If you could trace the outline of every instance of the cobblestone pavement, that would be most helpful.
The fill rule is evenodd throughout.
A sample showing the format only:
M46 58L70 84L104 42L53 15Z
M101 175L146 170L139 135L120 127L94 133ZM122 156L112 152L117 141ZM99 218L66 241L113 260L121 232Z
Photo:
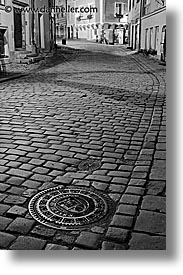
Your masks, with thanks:
M56 64L41 71L33 73L23 78L0 84L0 183L0 248L12 250L132 250L140 250L165 249L166 244L165 185L166 116L165 105L165 69L158 62L130 52L120 47L115 46L97 45L91 43L85 44L81 43L71 43L71 47L78 48L71 56L67 55L64 62L59 63L59 56ZM36 222L28 212L28 204L32 196L42 190L52 187L71 185L93 187L109 195L116 203L116 211L109 223L102 225L96 225L89 229L80 231L60 231L46 227ZM99 159L102 163L101 169L91 172L84 172L78 171L77 163L89 157Z

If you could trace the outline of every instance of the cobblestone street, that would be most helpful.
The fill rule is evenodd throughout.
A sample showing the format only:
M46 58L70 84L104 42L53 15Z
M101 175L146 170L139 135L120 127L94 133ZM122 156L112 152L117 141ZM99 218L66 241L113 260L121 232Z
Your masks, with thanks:
M48 66L41 70L33 72L24 77L6 82L0 83L0 249L18 250L166 250L166 210L165 187L166 174L165 170L166 152L166 98L165 69L158 61L130 51L122 47L79 42L70 42L70 54L65 50L61 57L58 49L58 57L53 66ZM28 206L30 199L40 191L56 186L73 186L94 188L108 195L115 201L116 207L114 215L105 224L96 224L88 229L67 231L50 228L35 221L29 213ZM90 158L101 162L100 169L89 171L82 171L77 167L82 161Z

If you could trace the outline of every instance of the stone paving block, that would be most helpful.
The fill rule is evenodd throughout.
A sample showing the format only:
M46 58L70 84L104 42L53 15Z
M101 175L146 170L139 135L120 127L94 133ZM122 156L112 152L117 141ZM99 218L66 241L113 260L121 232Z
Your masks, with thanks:
M33 152L37 150L38 149L32 146L23 145L19 145L17 148L17 150L19 150L29 152Z
M115 164L116 163L116 159L115 158L103 157L101 161L104 163L108 163Z
M99 182L94 181L92 184L92 186L98 190L104 191L108 189L109 186L110 185L105 183Z
M35 222L35 221L30 220L25 218L19 217L17 217L8 227L7 229L8 231L18 233L25 234L29 233Z
M8 210L11 206L4 204L0 204L0 215L3 216Z
M13 195L9 195L5 198L4 202L8 204L19 205L23 205L26 201L28 199L21 196Z
M120 193L120 194L124 192L126 188L126 186L124 185L111 184L109 188L109 191L112 192L116 193Z
M0 173L3 173L7 171L8 169L8 167L2 166L0 164Z
M32 159L31 159L29 163L32 165L40 166L44 164L45 162L45 160L42 160L34 158Z
M132 172L131 178L134 179L132 178L141 179L146 179L148 175L148 173L146 172Z
M162 194L165 188L166 182L164 181L149 181L146 188L147 188L147 194L150 195L158 195Z
M33 173L20 169L15 169L14 168L10 169L7 173L7 174L14 176L26 178L30 177L32 174Z
M8 190L8 193L16 195L21 195L24 191L26 189L14 186L12 187Z
M14 161L11 161L5 165L12 168L16 168L20 167L21 163L22 162Z
M126 250L126 247L123 245L118 244L111 242L104 241L102 244L102 250Z
M30 180L40 181L41 182L45 182L52 181L53 178L50 176L38 174L34 173L32 177L31 176Z
M5 192L10 186L11 185L0 183L0 192Z
M51 169L52 169L64 171L67 166L67 165L62 163L49 161L43 166Z
M54 238L55 239L57 243L61 241L67 244L72 244L74 243L76 238L79 234L79 231L78 234L76 236L71 234L72 233L66 234L68 233L62 232L61 231L57 233Z
M87 173L77 172L69 172L65 174L64 177L73 178L78 179L82 179L86 177Z
M42 183L37 181L31 180L27 180L21 185L29 188L35 189L41 186L42 184Z
M144 187L146 184L146 180L142 179L131 179L129 182L129 186L135 186Z
M12 206L11 209L9 205L8 209L9 209L7 212L8 215L15 216L24 216L28 210L26 208L15 205L16 206Z
M117 164L105 163L104 163L101 168L101 169L112 170L113 170L117 168Z
M2 166L8 163L8 160L0 159L0 165L2 165ZM0 157L2 158L6 155L5 154L1 155L0 153Z
M108 176L117 177L125 178L129 178L131 173L129 172L114 171L110 171L108 174Z
M1 216L0 217L0 230L5 230L7 227L12 221L12 219Z
M44 240L39 239L31 237L23 236L19 236L15 242L11 245L10 250L40 250L44 249L45 245L46 245L46 241Z
M116 202L118 202L120 200L121 196L121 195L122 194L112 193L107 194L109 195L111 199L112 199Z
M36 193L37 195L37 189L28 189L24 191L22 195L25 197L30 198L34 196Z
M165 160L166 160L166 152L164 151L156 151L155 154L154 158L156 159Z
M31 232L33 234L46 237L48 238L52 237L56 234L56 230L42 225L38 225L34 227Z
M80 160L72 158L63 158L62 157L61 162L69 165L75 165L79 164Z
M38 168L34 168L32 171L35 173L41 174L45 175L43 174L48 174L49 170L49 169L41 167L36 167Z
M6 194L0 193L0 202L1 202L8 196Z
M112 220L111 224L110 225L115 227L128 228L132 228L133 224L133 217L122 215L115 215Z
M127 184L129 180L130 179L125 178L115 177L113 177L111 183L114 184L118 184L127 185Z
M105 152L104 151L103 157L109 158L120 159L122 158L122 154L117 153Z
M166 171L165 169L157 168L153 169L153 167L150 174L150 179L153 180L158 180L156 181L160 180L165 181L166 179Z
M135 216L135 215L137 211L137 206L124 204L120 204L117 209L117 212L115 213L119 214L123 214L128 215Z
M18 156L25 156L27 153L28 152L20 150L14 149L9 149L7 152L7 154Z
M111 181L111 177L107 176L95 175L89 175L84 179L89 180L97 181L106 182L107 183Z
M75 179L73 182L74 185L79 186L89 187L91 183L90 181L82 180Z
M25 181L25 178L17 177L16 177L12 176L14 177L9 177L7 181L7 183L12 185L19 186Z
M100 241L101 236L99 235L101 234L97 234L89 232L81 232L75 243L77 244L75 245L80 245L85 247L88 248L95 250L97 249Z
M41 160L42 159L49 161L57 162L60 161L61 157L54 154L44 154L41 156Z
M108 170L104 170L100 169L101 170L97 170L93 172L93 175L101 175L105 176L108 172Z
M30 157L28 157L29 153L26 157L19 157L18 160L19 162L24 163L28 163L30 161Z
M105 228L98 226L93 226L95 227L91 228L91 230L93 233L102 234L104 233L105 229Z
M121 203L125 204L138 205L139 202L141 197L137 195L132 195L124 194L121 199L120 202Z
M1 232L0 233L0 247L5 249L9 248L7 247L17 238L13 235Z
M27 163L22 165L18 168L21 169L25 170L30 171L36 166L29 164L27 164Z
M4 174L0 174L0 182L4 182L10 177L8 175Z
M120 165L119 170L123 171L127 171L131 172L133 170L133 166L127 165Z
M166 213L166 199L165 197L161 197L148 195L144 197L142 203L141 209L153 211L155 212Z
M106 238L117 242L120 243L125 242L127 240L129 233L129 231L124 229L113 227L109 227L109 228L106 234Z
M132 233L132 237L129 244L130 247L128 248L131 250L166 250L166 238L161 236L152 236L144 234L136 233Z
M150 167L148 166L136 166L133 171L136 172L148 172L150 169Z
M74 153L69 151L65 151L57 150L55 154L62 157L71 158L74 156Z
M49 243L51 244L47 244L45 250L68 250L69 248L68 247L54 244Z
M163 235L167 234L166 233L166 215L164 214L153 212L142 210L141 210L136 222L135 226L135 230L137 231L149 233Z
M133 186L129 186L128 188L127 186L126 193L127 194L142 195L140 196L144 195L145 191L145 188L137 187Z
M59 184L62 184L67 185L71 184L72 180L73 182L73 178L71 177L61 176L57 176L59 177L55 177L57 178L52 181Z

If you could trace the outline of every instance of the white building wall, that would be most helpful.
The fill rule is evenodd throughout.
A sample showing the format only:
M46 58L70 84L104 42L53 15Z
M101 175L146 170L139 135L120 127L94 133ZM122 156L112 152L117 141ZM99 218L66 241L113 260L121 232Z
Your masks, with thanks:
M0 14L0 28L5 29L6 29L5 36L7 40L8 44L5 47L5 54L9 56L10 54L10 52L14 51L14 27L13 12L7 13L4 11L4 7L2 6L1 5ZM6 2L6 6L12 6L12 0L7 0Z
M164 8L162 9L157 11L152 14L149 14L143 17L142 20L142 29L141 44L141 48L144 49L148 50L151 49L155 50L155 31L156 27L159 27L159 31L157 39L157 55L160 56L161 44L161 39L162 29L166 24L166 9ZM151 41L151 46L150 43L150 33L152 34ZM147 43L146 40L146 29L147 31Z

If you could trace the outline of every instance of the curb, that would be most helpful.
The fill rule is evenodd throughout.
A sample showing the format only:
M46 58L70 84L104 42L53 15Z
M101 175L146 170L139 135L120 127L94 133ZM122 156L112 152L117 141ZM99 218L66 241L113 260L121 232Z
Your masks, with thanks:
M14 76L6 77L1 79L0 77L0 83L7 82L7 81L16 79L27 76L28 74L29 73L25 74L18 74Z

